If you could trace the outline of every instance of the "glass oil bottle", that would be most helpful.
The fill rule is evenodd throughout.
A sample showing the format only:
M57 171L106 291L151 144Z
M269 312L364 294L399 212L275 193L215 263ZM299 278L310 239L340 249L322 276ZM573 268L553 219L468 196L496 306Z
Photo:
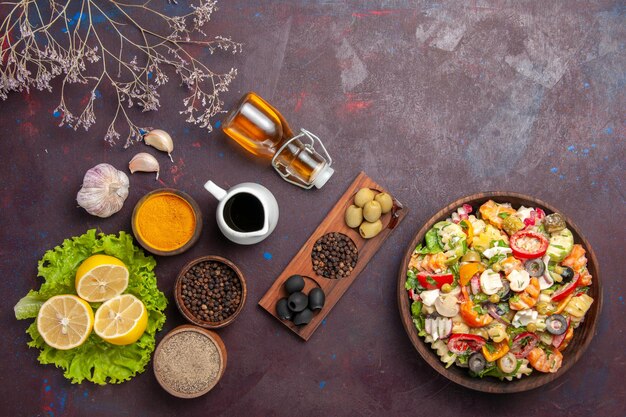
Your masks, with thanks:
M252 154L260 158L271 159L272 166L286 181L303 188L308 189L314 187L321 188L333 174L332 160L320 139L308 131L303 129L295 135L282 115L273 107L254 92L250 92L241 99L236 108L231 111L222 127L223 131L241 146ZM320 148L319 153L316 149L316 145Z

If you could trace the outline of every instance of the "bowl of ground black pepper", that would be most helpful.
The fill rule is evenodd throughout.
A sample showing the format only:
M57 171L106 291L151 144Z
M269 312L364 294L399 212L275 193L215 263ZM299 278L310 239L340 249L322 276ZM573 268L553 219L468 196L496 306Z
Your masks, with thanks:
M224 343L216 333L196 326L188 325L182 325L169 332L162 340L157 347L154 355L153 366L155 376L159 384L169 393L180 398L195 398L205 394L215 387L225 371L227 360L227 353Z
M232 323L243 309L247 293L245 280L243 274L230 260L217 256L204 256L190 262L183 267L177 278L174 290L174 296L178 309L188 321L199 326L210 329L222 328Z

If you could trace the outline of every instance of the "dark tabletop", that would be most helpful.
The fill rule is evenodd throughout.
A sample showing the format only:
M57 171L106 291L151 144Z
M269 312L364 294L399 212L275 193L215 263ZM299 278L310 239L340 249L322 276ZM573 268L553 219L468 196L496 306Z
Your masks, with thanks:
M210 26L212 34L228 35L245 44L242 55L200 54L210 65L238 68L239 75L224 98L227 109L247 91L254 90L281 110L293 128L308 128L323 139L335 161L336 173L322 190L304 191L286 183L266 164L254 162L219 130L210 133L185 123L179 113L183 93L173 81L164 91L161 110L141 120L168 131L175 138L174 167L162 157L161 184L149 174L132 174L130 193L122 211L107 219L92 217L74 204L85 170L103 161L122 169L143 145L110 147L102 141L113 106L97 102L98 123L87 132L58 127L53 113L59 93L13 94L0 105L2 194L1 199L0 268L2 348L0 416L201 416L295 416L483 415L624 416L626 407L625 307L624 258L624 170L626 127L626 21L624 3L617 1L460 1L452 4L395 0L382 2L272 1L257 2L222 0ZM578 224L598 255L604 291L604 303L597 334L586 353L573 369L546 387L516 395L485 395L453 384L431 369L413 348L402 327L396 303L396 279L400 261L414 232L437 210L460 196L488 190L507 190L531 195L557 206ZM190 251L172 258L157 257L158 286L170 299L165 327L156 340L183 321L172 300L173 283L180 268L192 258L213 253L234 260L247 277L248 300L237 322L219 332L228 350L228 365L223 378L212 392L196 400L178 400L159 388L150 365L143 374L121 385L70 384L57 368L37 364L37 350L27 348L26 321L15 321L12 307L28 290L41 285L36 275L37 259L65 238L96 228L108 233L129 230L132 209L141 196L160 185L178 188L191 194L203 208L204 228L200 241ZM256 305L258 301L361 169L388 189L411 210L399 229L394 232L310 340L303 342ZM281 216L275 232L260 244L244 247L228 242L218 231L214 218L216 202L201 186L210 179L225 187L252 180L269 187L279 201Z

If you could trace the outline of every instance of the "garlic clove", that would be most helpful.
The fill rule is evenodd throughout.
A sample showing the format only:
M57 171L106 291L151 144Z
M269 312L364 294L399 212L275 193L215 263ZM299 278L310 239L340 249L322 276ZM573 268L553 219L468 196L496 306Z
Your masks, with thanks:
M78 204L90 214L104 218L108 217L117 212L121 209L128 195L129 185L129 181L127 175L123 172L108 164L104 163L95 166L87 171L84 177L82 187L77 194L76 200Z
M174 147L173 141L170 135L166 132L162 130L158 129L154 129L146 134L144 137L144 140L146 144L155 148L161 151L167 152L167 153L173 163L173 159L170 153L173 151Z
M138 171L143 172L156 172L156 181L158 179L160 168L159 164L155 157L150 154L143 152L137 154L133 157L129 163L129 168L132 174Z

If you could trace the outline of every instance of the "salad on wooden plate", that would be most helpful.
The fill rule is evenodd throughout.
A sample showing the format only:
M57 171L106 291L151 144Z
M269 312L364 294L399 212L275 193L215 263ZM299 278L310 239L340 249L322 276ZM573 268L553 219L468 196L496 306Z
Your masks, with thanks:
M496 378L502 381L513 381L535 373L556 374L567 359L563 356L594 302L592 290L596 280L588 267L588 252L584 245L576 242L570 226L562 215L556 212L548 214L540 207L519 205L502 200L484 199L480 204L462 204L448 211L448 216L433 220L412 252L405 257L404 297L402 314L406 314L418 335L435 353L445 368L456 367L464 370L470 378Z

